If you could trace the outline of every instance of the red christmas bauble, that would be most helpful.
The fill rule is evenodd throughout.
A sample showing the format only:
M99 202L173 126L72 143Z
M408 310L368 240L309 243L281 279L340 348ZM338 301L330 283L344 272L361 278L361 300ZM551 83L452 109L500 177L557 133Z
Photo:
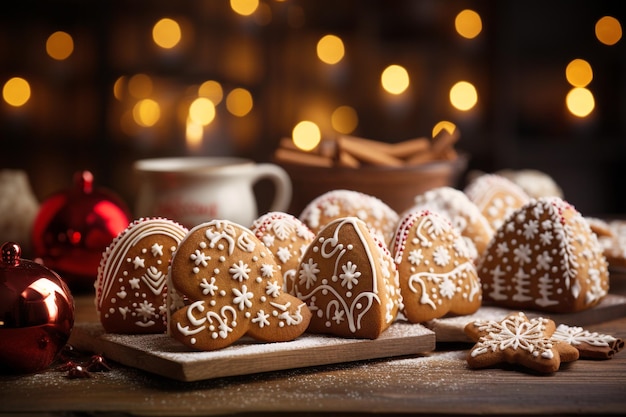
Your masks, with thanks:
M70 290L64 281L53 271L38 263L20 258L21 249L17 243L7 242L1 246L0 271L0 372L25 373L37 372L45 369L51 364L69 339L74 322L74 301Z
M73 187L54 194L42 203L33 224L32 235L32 243L34 255L42 260L46 266L59 273L73 290L78 291L91 290L97 276L97 271L103 252L116 236L129 225L131 216L127 207L117 195L105 188L94 188L92 174L88 171L76 173Z

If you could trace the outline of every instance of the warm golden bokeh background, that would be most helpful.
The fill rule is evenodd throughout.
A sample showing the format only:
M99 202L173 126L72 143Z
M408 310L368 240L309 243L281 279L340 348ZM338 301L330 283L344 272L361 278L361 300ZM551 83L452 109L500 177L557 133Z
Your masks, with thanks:
M350 134L393 143L419 136L430 136L437 123L455 124L462 134L457 147L471 155L470 168L484 170L535 168L550 174L564 190L565 198L586 214L622 214L626 212L626 54L621 32L626 21L618 1L520 1L400 0L396 1L232 0L93 0L14 1L0 16L0 168L25 169L39 199L70 184L74 171L91 169L98 184L114 189L132 206L134 190L131 162L144 157L187 155L239 155L267 162L283 137L299 134L305 148L321 138Z

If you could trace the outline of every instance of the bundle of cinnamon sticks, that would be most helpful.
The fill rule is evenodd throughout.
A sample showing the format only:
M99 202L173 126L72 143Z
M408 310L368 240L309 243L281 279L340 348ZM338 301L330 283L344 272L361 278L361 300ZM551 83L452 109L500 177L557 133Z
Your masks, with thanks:
M456 159L457 155L454 145L460 138L457 129L452 134L443 128L433 139L422 137L408 140L392 144L353 136L341 136L333 140L323 140L317 147L310 151L298 149L290 138L283 138L274 156L276 161L280 163L327 167L338 166L342 167L357 168L368 165L394 167L409 166L437 160L451 160Z

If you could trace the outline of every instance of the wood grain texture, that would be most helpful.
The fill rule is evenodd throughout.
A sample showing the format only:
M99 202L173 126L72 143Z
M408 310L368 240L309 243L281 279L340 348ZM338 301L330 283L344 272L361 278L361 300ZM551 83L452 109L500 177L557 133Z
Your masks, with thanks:
M44 372L31 375L0 375L0 415L57 416L79 415L118 416L122 415L151 416L274 416L278 415L337 416L374 415L378 416L435 415L622 415L626 409L626 352L622 351L609 360L580 360L562 366L559 372L549 376L538 375L509 366L478 370L468 369L465 358L472 344L465 343L438 343L435 351L427 353L290 369L188 382L161 376L109 360L114 370L103 373L93 373L89 379L68 379L65 372L57 370L58 363ZM626 339L626 315L619 315L605 321L585 326L589 330ZM78 296L76 300L78 325L97 322L92 296ZM626 285L619 286L619 279L611 289L626 295ZM87 362L92 354L88 352L74 360L79 363Z
M177 341L163 334L145 335L131 335L107 334L98 323L78 324L73 332L71 342L77 349L95 352L100 352L117 362L163 376L183 381L193 381L228 376L249 374L280 370L413 354L428 352L435 349L435 334L421 325L402 322L396 322L377 339L351 339L309 334L305 334L293 341L278 343L263 343L245 338L224 349L208 352L192 351Z

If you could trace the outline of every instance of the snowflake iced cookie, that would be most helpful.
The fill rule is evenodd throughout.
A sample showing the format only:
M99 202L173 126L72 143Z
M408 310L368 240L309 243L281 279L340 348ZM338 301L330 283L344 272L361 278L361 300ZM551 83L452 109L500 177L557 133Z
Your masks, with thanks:
M159 218L142 219L134 221L112 241L103 253L94 285L96 308L101 322L106 332L131 334L140 333L162 333L166 331L167 272L172 255L187 232L186 228L170 220Z
M332 221L319 232L303 257L294 287L294 294L308 305L313 315L308 330L313 333L331 334L344 337L375 339L393 323L402 303L395 266L386 245L373 235L365 223L356 217L346 217Z
M466 242L460 234L449 222L448 218L428 210L418 210L418 211L406 213L400 222L391 249L398 271L401 291L404 307L403 313L410 322L419 323L442 317L447 314L458 315L472 314L480 308L482 302L481 289L475 266Z
M301 259L309 245L316 236L306 225L297 218L289 214L281 212L270 212L263 215L254 221L251 230L274 255L281 268L282 276L282 286L290 294L293 288L297 270L300 264Z
M612 336L595 332L590 332L580 327L559 324L550 339L557 341L568 343L579 351L580 358L599 359L611 359L615 354L623 349L625 344L623 340Z
M508 316L500 321L476 321L468 323L463 330L476 343L470 351L467 357L467 363L472 368L484 368L503 363L517 364L541 373L554 373L560 368L560 364L577 360L579 356L579 351L568 343L556 341L551 338L556 329L554 321L544 318L538 318L528 319L524 313L518 312Z
M319 196L309 203L298 217L316 234L329 223L335 219L347 217L357 217L366 223L373 233L377 235L387 245L393 237L399 216L395 211L380 199L360 192L349 190L333 190Z
M483 287L483 297L485 301L503 307L565 313L581 311L595 306L607 295L609 286L607 264L596 236L580 213L572 206L558 197L547 197L536 200L532 200L512 214L496 233L478 264L478 271Z
M168 315L168 334L189 347L199 350L210 351L228 346L245 335L261 341L274 342L294 340L307 329L311 313L303 302L283 291L281 285L281 271L272 254L250 230L238 224L224 220L215 220L196 226L186 235L172 259L168 280L170 291Z
M483 214L495 232L500 227L508 215L528 202L530 198L524 190L512 181L502 176L494 174L484 174L475 178L465 187L464 192L468 197L479 209Z
M416 196L414 206L406 211L430 210L446 216L452 224L463 236L469 240L468 245L470 249L475 246L476 252L473 256L474 258L483 253L494 233L493 229L483 214L476 205L467 196L464 192L450 187L439 187Z

